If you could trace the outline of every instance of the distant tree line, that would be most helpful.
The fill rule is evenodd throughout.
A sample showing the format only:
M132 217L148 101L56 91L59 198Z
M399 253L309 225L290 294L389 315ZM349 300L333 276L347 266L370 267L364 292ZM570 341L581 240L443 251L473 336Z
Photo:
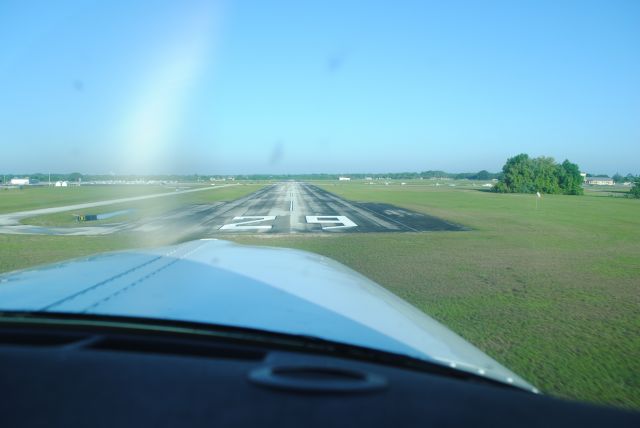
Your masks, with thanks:
M617 183L634 182L635 178L634 174L629 173L625 176L620 175L622 174L616 173L610 177L609 175L605 174L598 174L586 173L587 178L588 177L601 177L612 178L616 184Z
M378 179L456 179L483 180L489 180L500 177L501 173L491 173L485 170L477 172L461 173L449 173L438 170L437 171L429 170L430 171L416 172L378 173L356 173L334 174L304 174L282 175L255 174L249 175L238 175L234 177L237 179L247 179L251 180L264 179L289 179L312 180L336 180L341 176L346 176L355 179L363 179L367 178Z
M620 175L622 174L617 173L612 176L612 178L615 183L622 183L629 182L633 183L636 178L633 174L630 173L625 176Z
M489 180L498 179L502 176L501 172L496 173L492 173L485 170L482 170L478 172L464 173L447 173L443 171L425 171L420 173L421 178L445 178L458 179L481 180Z
M434 171L430 170L421 172L372 173L336 174L317 173L313 174L273 174L207 175L194 174L180 175L123 175L101 174L83 174L76 172L63 174L59 173L4 174L7 180L13 177L30 177L32 181L38 181L42 183L61 181L79 182L102 181L169 181L192 182L227 179L231 178L239 180L286 180L290 179L301 180L336 180L341 176L346 176L356 180L365 178L397 180L420 179L455 179L486 180L499 179L503 173L493 173L483 170L478 172L458 173L449 173L442 171Z
M501 172L493 173L483 170L471 173L449 173L439 170L431 170L419 172L335 174L266 174L232 175L168 174L146 175L84 174L76 172L63 174L59 173L3 174L7 182L14 177L30 177L33 182L43 183L60 181L79 182L106 181L123 181L192 182L205 182L224 179L253 180L336 180L341 176L347 176L355 180L367 178L397 180L420 179L438 179L499 180L493 190L500 192L535 193L583 194L582 181L578 166L566 160L561 164L556 164L553 158L544 157L532 158L525 154L521 154L508 160ZM625 177L616 173L613 177L615 182L630 182L634 184L627 196L640 198L640 178L628 173Z
M76 172L71 173L39 173L3 174L7 182L14 177L29 177L32 182L38 182L43 183L60 181L77 182L100 181L147 181L151 180L160 181L189 181L187 182L199 181L206 177L207 181L209 176L201 176L197 174L181 175L176 174L172 175L165 175L161 174L155 175L140 175L126 174L122 175L108 174L83 174Z
M520 154L508 159L503 168L503 175L493 189L498 192L509 193L532 193L539 192L549 194L583 195L582 179L578 165L566 160L559 165L550 157L543 157L531 158L526 154Z

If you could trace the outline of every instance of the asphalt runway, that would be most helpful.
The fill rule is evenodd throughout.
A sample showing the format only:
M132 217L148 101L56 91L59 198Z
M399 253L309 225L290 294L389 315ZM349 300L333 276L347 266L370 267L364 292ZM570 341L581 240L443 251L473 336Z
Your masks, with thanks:
M358 203L345 200L316 186L297 182L286 182L268 186L252 194L234 201L212 205L196 205L164 217L157 226L161 227L161 222L178 222L188 226L199 225L199 232L211 236L254 233L287 234L302 233L346 233L446 231L467 230L463 227L437 218L390 205L375 203ZM154 228L151 223L145 226Z
M131 222L126 221L92 226L52 228L20 224L20 220L27 217L74 209L95 207L136 200L168 196L172 194L164 194L98 202L0 215L0 233L22 234L73 235L104 235L113 233L140 232L173 234L195 237L220 237L233 234L349 233L447 231L466 230L464 227L430 216L391 205L378 203L358 203L345 200L316 186L298 182L284 182L267 186L251 194L233 201L188 205L156 217L142 219ZM197 189L189 191L200 191L212 189Z

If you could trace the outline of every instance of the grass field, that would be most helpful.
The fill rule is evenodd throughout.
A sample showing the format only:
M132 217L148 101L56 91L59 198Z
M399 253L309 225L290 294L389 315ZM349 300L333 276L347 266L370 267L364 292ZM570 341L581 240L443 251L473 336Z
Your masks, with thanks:
M503 195L460 187L434 187L412 183L408 186L349 184L324 186L330 191L352 200L385 202L441 217L470 227L472 231L460 232L353 234L315 236L303 235L236 237L237 242L305 249L334 258L373 279L440 321L546 392L561 396L640 409L640 215L640 201L606 196L544 196L540 201L529 195ZM173 238L165 236L144 237L117 234L97 237L17 236L0 235L0 272L86 254L135 246L169 244ZM236 187L192 194L192 198L233 199L256 189L249 186Z
M208 191L189 193L183 193L177 192L171 196L161 198L108 205L78 211L71 211L25 218L20 223L40 226L55 227L67 226L71 227L92 226L109 223L142 219L163 214L189 204L200 204L226 200L233 200L255 191L262 187L262 184L244 184L225 187L212 188ZM88 222L77 222L74 214L101 214L124 210L133 210L126 214L108 219Z
M55 236L33 235L10 235L0 234L0 272L4 272L100 252L124 249L167 245L176 243L182 237L170 234L143 233L127 233L99 236ZM125 208L139 208L133 215L150 214L159 214L185 204L233 200L258 190L262 185L250 184L214 189L208 191L182 194L140 202L104 206L91 209L91 213L109 212ZM85 191L67 199L59 200L45 193L43 189L23 189L20 194L7 192L0 201L15 207L14 211L22 211L28 209L19 205L18 201L28 201L29 191L33 198L44 198L36 208L40 208L107 199L116 199L121 197L136 196L135 191L122 185L123 193L118 193L115 188L108 192L104 192L104 188L87 186ZM78 226L72 215L66 212L30 218L28 223L51 226ZM24 204L30 209L35 205L32 201ZM114 218L103 222L123 220L120 218ZM94 225L101 222L90 222L86 224ZM48 189L52 192L60 189ZM97 192L91 193L91 188Z
M545 196L537 203L531 195L504 195L481 191L419 186L375 186L347 184L325 186L329 190L351 200L386 202L455 221L474 229L468 232L454 232L387 234L357 234L321 237L237 238L238 242L299 248L322 254L340 261L378 282L443 323L546 392L561 396L640 409L640 215L640 201L599 196Z
M49 207L70 205L81 203L138 196L157 193L164 193L174 190L163 186L141 185L122 185L120 186L92 186L52 187L26 187L22 189L0 189L0 214L21 211L32 210Z

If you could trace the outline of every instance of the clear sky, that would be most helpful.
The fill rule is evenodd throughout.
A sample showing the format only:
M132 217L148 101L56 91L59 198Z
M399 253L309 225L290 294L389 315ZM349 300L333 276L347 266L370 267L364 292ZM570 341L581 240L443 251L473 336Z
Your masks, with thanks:
M349 1L81 1L0 1L0 172L167 173L235 174L240 173L367 172L441 170L452 171L500 170L506 158L523 152L577 162L584 171L595 173L640 173L640 1L567 1Z

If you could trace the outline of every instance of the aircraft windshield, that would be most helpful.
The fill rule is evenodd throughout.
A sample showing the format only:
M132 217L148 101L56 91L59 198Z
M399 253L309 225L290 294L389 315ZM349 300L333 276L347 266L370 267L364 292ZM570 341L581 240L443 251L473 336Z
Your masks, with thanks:
M11 2L0 3L0 308L136 315L234 324L338 339L462 365L484 373L493 362L459 350L448 328L543 391L570 398L640 409L639 345L640 211L640 2L618 0L606 2L257 1ZM128 249L128 255L97 255Z

